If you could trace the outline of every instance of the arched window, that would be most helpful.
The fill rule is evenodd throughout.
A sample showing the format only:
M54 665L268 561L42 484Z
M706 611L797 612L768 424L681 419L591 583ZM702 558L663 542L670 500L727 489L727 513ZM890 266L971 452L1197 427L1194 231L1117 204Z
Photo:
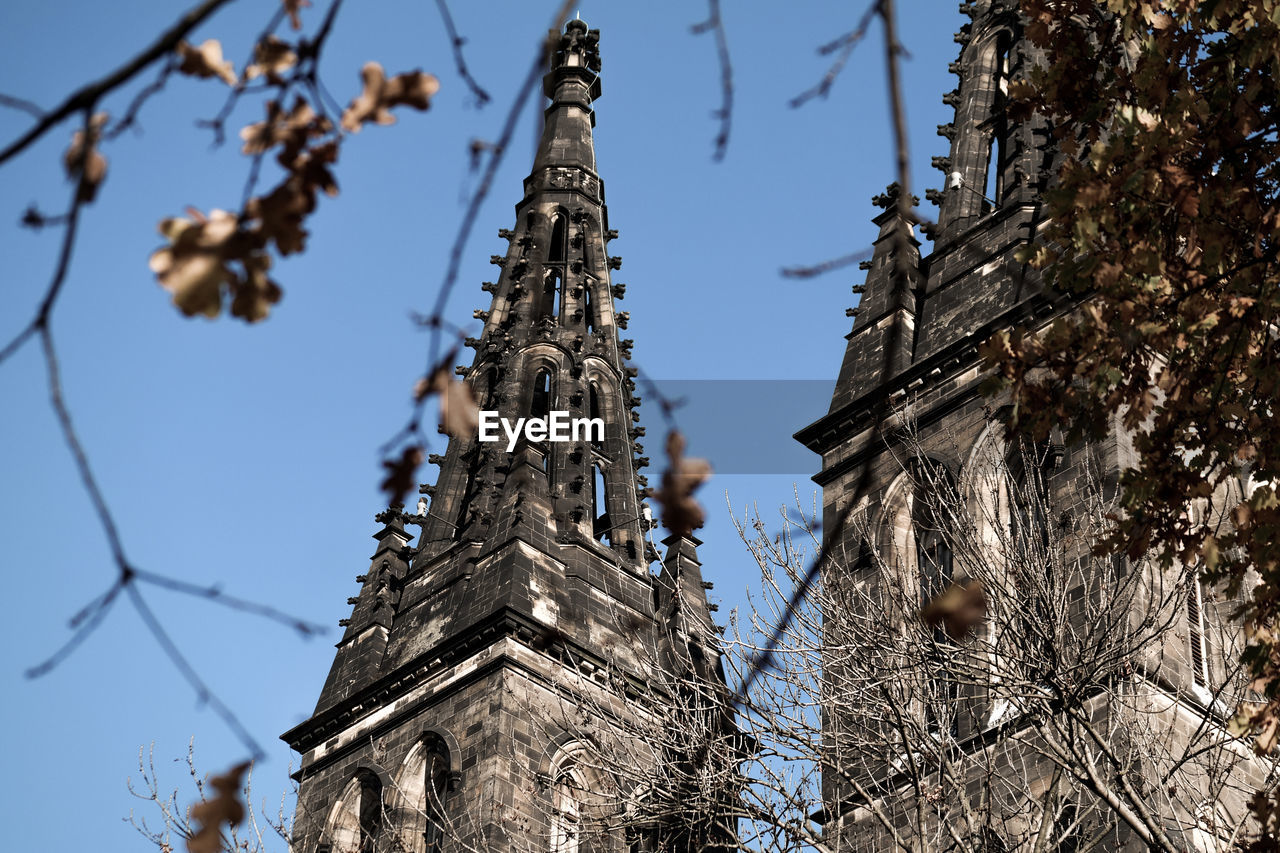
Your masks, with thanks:
M592 289L592 282L589 278L584 284L583 289L583 307L585 328L587 332L592 332L595 328L595 307L593 302Z
M1006 466L1009 513L1009 537L1015 570L1043 566L1048 559L1049 531L1048 527L1049 509L1048 483L1046 475L1048 466L1047 447L1021 440L1009 448Z
M588 394L589 400L588 410L590 419L603 419L602 409L599 389L597 384L594 381L589 383L589 389ZM590 430L590 438L592 446L598 449L602 447L602 437L597 430Z
M391 825L397 837L391 848L409 853L440 853L448 836L448 809L451 784L450 755L444 740L432 732L423 738L410 752L401 769L390 814Z
M563 280L561 270L551 269L546 272L544 288L542 315L552 317L559 318L561 311Z
M983 210L984 215L1000 205L1004 191L1004 169L1007 156L1006 145L1008 130L1006 107L1009 83L1011 37L1005 30L997 35L992 63L993 101L989 118L986 123L987 135L987 160L982 193L984 197Z
M539 369L535 377L531 409L531 417L546 417L551 408L553 395L553 385L550 370L544 367Z
M556 769L552 786L552 807L550 841L550 853L579 853L585 848L581 843L583 802L581 797L586 788L573 760L565 760Z
M333 853L374 853L383 827L383 788L381 780L372 771L362 770L346 787L330 816L325 834Z
M1205 614L1203 585L1196 570L1188 570L1187 587L1187 616L1189 647L1189 662L1191 667L1193 685L1202 688L1207 688L1209 684L1209 661Z
M911 524L915 547L921 608L943 594L954 581L953 526L958 520L959 495L950 472L940 463L925 459L912 467L913 492L911 508ZM925 699L926 722L933 733L940 734L945 727L953 736L956 732L955 704L958 698L958 684L948 668L945 650L952 643L941 624L934 629L933 638L940 657L932 664Z
M557 213L553 222L551 241L547 260L552 263L564 263L567 253L567 234L566 219L562 213Z
M608 511L607 496L607 482L602 465L597 463L592 466L594 471L593 494L594 516L594 536L599 541L603 541L606 537L610 537L611 524Z
M951 538L955 533L947 528L950 520L948 509L958 507L959 497L950 473L942 465L926 460L915 467L913 479L912 526L915 542L921 602L922 606L944 592L952 584L954 572L954 560Z
M483 408L487 410L493 410L495 407L497 388L497 368L492 366L483 373Z
M647 783L642 785L630 796L624 812L624 824L627 853L657 853L661 848L659 829L654 819L651 789Z

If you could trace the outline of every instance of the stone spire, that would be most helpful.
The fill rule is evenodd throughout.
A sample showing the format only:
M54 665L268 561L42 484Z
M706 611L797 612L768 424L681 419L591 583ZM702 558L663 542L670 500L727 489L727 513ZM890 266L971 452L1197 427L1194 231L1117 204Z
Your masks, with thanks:
M919 245L912 224L905 219L899 206L900 188L895 182L872 200L883 211L872 220L879 227L872 258L861 266L868 271L865 283L852 289L861 296L857 307L846 312L855 320L847 345L831 406L833 412L910 365L915 338L917 289L922 285ZM912 206L919 202L913 197Z
M567 420L598 418L604 421L604 439L544 443L538 448L546 476L535 482L554 517L554 534L560 541L601 540L634 572L647 566L636 485L639 453L634 370L625 366L632 342L619 337L628 316L615 310L614 299L622 297L625 287L610 280L622 259L608 255L607 243L618 235L609 229L603 182L595 171L592 104L600 95L598 33L574 19L561 36L543 87L549 99L541 142L516 213L515 227L498 232L510 242L506 254L490 258L499 269L498 281L482 287L494 295L489 308L474 315L485 323L481 337L467 339L477 354L466 374L483 409L496 410L511 421L563 411ZM432 457L441 467L429 514L421 545L426 554L437 554L459 541L487 541L512 465L504 440L500 444L454 439L443 457Z
M600 97L598 32L574 19L558 37L543 89L549 99L540 145L511 229L498 231L508 243L505 253L492 256L498 279L481 287L493 296L487 309L474 312L484 329L466 344L476 351L471 365L457 368L471 385L482 410L495 411L509 423L561 413L567 425L579 420L603 422L603 435L584 428L564 441L520 439L512 448L501 428L494 443L471 437L451 438L445 451L427 458L440 469L436 483L420 487L426 499L411 516L396 508L378 516L385 527L363 592L352 599L353 611L318 710L330 707L409 660L433 640L465 633L504 609L570 637L580 631L585 642L591 627L566 615L580 613L578 583L610 590L610 596L651 616L653 583L647 567L656 555L646 542L640 491L647 482L636 473L643 465L633 368L627 366L633 341L620 338L628 317L614 308L626 288L610 280L622 259L608 255L608 243L618 235L609 229L603 182L595 170L592 104ZM417 544L409 547L404 522L422 527Z
M510 445L502 429L494 442L459 436L427 460L440 471L411 516L396 506L378 515L377 547L352 611L314 715L283 736L301 755L294 848L321 853L355 849L439 850L445 823L463 833L457 849L520 850L558 839L614 833L606 849L636 848L610 815L591 813L586 800L571 809L553 799L548 782L590 772L592 762L574 763L604 720L564 720L553 697L579 690L585 705L624 713L641 695L624 695L666 670L723 686L718 647L693 538L670 539L666 563L655 577L638 488L644 487L635 387L625 313L614 309L625 288L610 279L622 260L607 254L612 238L592 141L593 103L600 97L598 33L575 19L559 35L543 88L548 98L543 135L511 228L499 231L507 250L490 258L500 272L482 287L492 302L474 314L484 329L468 342L476 357L457 371L471 384L481 408L513 424L523 419L599 420L604 428L564 436L527 433ZM733 729L726 710L711 709L717 724ZM405 525L422 529L416 545ZM556 797L575 795L562 784Z

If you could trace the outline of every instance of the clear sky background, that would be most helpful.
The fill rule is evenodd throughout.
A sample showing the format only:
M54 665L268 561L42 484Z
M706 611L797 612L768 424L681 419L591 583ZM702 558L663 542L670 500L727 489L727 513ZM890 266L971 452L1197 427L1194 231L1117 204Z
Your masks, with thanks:
M397 126L367 128L343 146L337 199L322 198L306 254L276 264L285 297L264 324L183 319L146 267L163 216L238 204L249 163L234 143L215 150L195 121L215 114L227 90L222 83L175 78L143 111L140 128L105 148L110 170L97 202L90 207L54 324L69 404L134 564L274 605L332 629L309 643L275 624L151 588L143 591L184 653L270 754L254 775L257 801L278 802L292 757L277 735L308 717L327 673L356 574L366 571L381 502L377 448L403 424L428 343L409 315L430 310L473 177L466 168L470 139L494 140L551 14L553 2L452 2L472 71L495 101L477 110L455 69L432 1L367 0L344 6L321 68L325 83L342 104L358 93L360 65L375 58L391 73L419 68L438 74L442 87L428 113L400 112ZM582 2L581 17L601 31L603 96L597 105L596 150L620 254L636 362L651 377L672 380L738 380L714 407L760 439L758 471L690 428L694 453L727 469L702 491L710 516L701 554L724 618L758 582L756 566L732 529L725 494L739 515L756 504L772 528L782 503L814 501L817 456L777 449L824 411L843 354L856 267L804 282L780 278L780 267L818 262L867 247L875 235L869 198L893 179L880 28L858 48L829 97L792 110L786 102L818 81L830 62L814 49L857 25L868 2L724 2L735 87L732 136L724 163L710 161L721 95L713 39L689 32L707 11L701 2ZM66 641L68 617L108 587L114 576L105 539L58 434L36 345L0 366L0 516L6 606L0 629L6 850L147 850L125 819L132 807L155 817L125 790L140 748L153 743L162 785L190 791L180 759L193 735L201 771L221 771L246 754L221 721L199 703L125 601L117 605L91 640L51 674L31 682L22 673ZM0 15L0 91L51 108L74 88L117 67L175 19L183 3L50 1L6 4ZM69 195L60 160L74 125L70 122L0 171L0 333L6 341L30 319L52 273L60 232L21 230L16 224L29 203L55 213ZM951 37L963 21L952 0L903 0L901 12L916 194L942 183L928 159L947 150L933 128L952 119L940 96L956 84L945 68L959 53ZM487 257L507 250L495 231L511 226L536 139L540 107L525 110L520 131L477 224L447 316L462 325L490 301L479 285L498 276ZM239 70L274 3L242 0L199 28L194 41L219 37ZM0 110L0 145L28 127L27 115ZM661 440L652 426L646 443L654 482L662 467ZM235 129L261 117L248 101L229 123ZM121 114L136 86L107 101L107 110ZM312 32L327 2L303 13Z

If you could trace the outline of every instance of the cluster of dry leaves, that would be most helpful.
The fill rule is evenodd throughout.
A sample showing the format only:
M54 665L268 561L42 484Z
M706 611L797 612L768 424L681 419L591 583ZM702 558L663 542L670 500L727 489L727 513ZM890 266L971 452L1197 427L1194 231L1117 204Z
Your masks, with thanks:
M150 257L150 267L184 315L219 316L228 300L231 315L252 323L264 319L281 296L280 286L268 276L272 263L271 247L282 257L303 251L307 242L306 218L316 210L319 195L337 196L338 186L333 172L345 134L358 132L366 123L385 125L396 121L390 110L399 106L425 111L440 85L435 77L417 70L388 78L378 62L367 63L362 70L363 87L335 123L311 96L298 93L315 69L304 70L300 57L313 49L305 41L294 44L268 34L255 45L253 61L238 75L215 38L196 46L183 42L177 46L178 72L196 78L221 80L239 94L249 82L262 79L278 96L265 102L265 118L241 129L242 153L258 159L272 153L284 175L268 192L251 196L240 211L211 210L207 215L188 207L186 216L166 218L158 226L167 243ZM87 178L94 164L92 144L79 139L67 153L70 171L73 151ZM295 30L300 28L299 8L308 4L296 1L284 3ZM286 107L288 93L293 92L293 103Z

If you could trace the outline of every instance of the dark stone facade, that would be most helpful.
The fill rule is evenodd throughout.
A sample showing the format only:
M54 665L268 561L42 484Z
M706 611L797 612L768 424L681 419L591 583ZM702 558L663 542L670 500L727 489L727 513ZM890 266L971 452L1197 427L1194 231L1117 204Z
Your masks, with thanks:
M578 786L591 788L589 761L574 756L590 747L587 731L603 724L582 708L626 718L644 696L617 687L649 678L658 659L652 649L699 648L714 660L716 643L693 538L670 538L660 574L649 571L658 554L645 535L652 525L641 506L644 463L629 342L618 335L627 322L614 306L625 290L610 278L622 261L607 254L611 239L603 182L595 170L593 102L600 96L598 33L576 20L567 24L543 87L548 98L543 135L512 229L499 232L509 243L506 254L493 256L498 281L482 286L492 297L481 336L466 343L477 351L471 367L460 368L482 407L510 419L566 410L572 418L603 418L603 440L521 442L508 454L505 443L452 438L445 454L429 459L440 471L413 515L396 506L378 516L377 545L350 616L313 716L282 736L302 756L294 844L295 853L448 849L606 851L629 849L625 832L592 820L586 805L565 804L560 779L577 759ZM415 544L405 524L422 529Z
M946 178L945 189L927 195L939 207L932 252L922 256L914 230L901 212L896 184L874 201L883 210L873 221L880 228L861 297L828 414L798 432L795 438L822 456L822 471L813 479L823 487L826 529L854 499L863 503L872 526L887 541L911 549L919 547L902 528L903 448L885 449L905 412L926 455L958 483L972 472L979 446L1005 440L995 414L1002 401L981 395L978 347L996 330L1017 326L1035 329L1073 309L1071 303L1044 288L1036 271L1017 260L1014 253L1034 240L1043 221L1040 196L1059 165L1042 118L1012 124L1003 115L1009 80L1025 75L1034 57L1015 0L978 0L961 4L971 20L957 36L961 56L950 66L961 82L943 101L955 107L955 121L938 129L950 142L949 155L933 159ZM1173 616L1161 643L1133 659L1147 686L1188 717L1168 724L1189 738L1197 717L1225 727L1224 707L1207 699L1192 663L1212 679L1220 677L1238 651L1202 645L1199 656L1188 652L1189 623L1184 611ZM1112 488L1134 452L1117 418L1109 438L1085 447L1055 448L1055 465L1045 475L1050 502L1068 513L1077 505L1088 465ZM827 830L840 838L839 849L856 851L901 850L838 771L824 778ZM981 753L1001 734L981 724L992 712L983 690L974 687L956 695L955 749ZM846 530L826 583L863 583L858 555L866 552L865 530ZM904 782L898 801L886 796L879 803L917 849L934 849L918 837L916 803ZM993 776L1019 780L1029 791L1054 768L1029 747L1018 762L993 768ZM1212 837L1212 819L1171 806L1159 816L1173 838ZM1240 816L1248 790L1265 778L1261 766L1241 759L1232 772L1239 784L1228 807ZM1102 849L1149 849L1119 820ZM1226 624L1230 606L1207 598L1196 607L1206 623ZM994 837L970 847L958 843L945 849L1032 850ZM832 728L865 726L868 720L836 720ZM1099 700L1095 718L1107 721L1110 710ZM882 438L873 428L882 416L890 427Z

